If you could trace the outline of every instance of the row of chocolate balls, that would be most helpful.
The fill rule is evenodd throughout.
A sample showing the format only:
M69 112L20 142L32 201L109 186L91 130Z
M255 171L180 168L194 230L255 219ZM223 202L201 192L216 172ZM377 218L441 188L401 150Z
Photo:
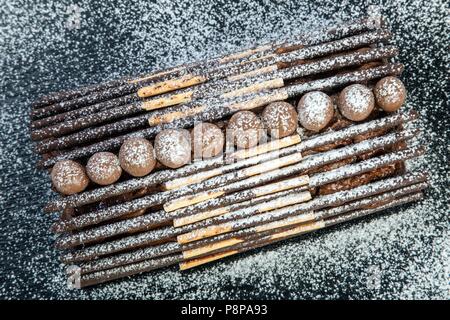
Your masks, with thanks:
M131 138L125 141L120 149L118 157L110 152L100 152L93 155L88 161L85 170L81 164L70 160L64 160L56 163L52 170L51 175L53 184L60 193L68 195L83 191L87 186L90 180L100 185L108 185L117 181L120 177L123 170L132 176L139 177L147 175L155 168L157 160L167 167L176 169L191 161L193 146L195 158L209 158L219 155L223 150L225 139L222 130L213 123L198 123L191 132L184 129L172 129L164 130L155 137L153 149L152 143L143 138ZM267 131L273 138L278 139L290 135L296 131L299 122L305 129L317 132L326 127L333 117L334 113L334 107L331 97L320 91L305 93L298 103L297 110L290 104L286 102L275 102L268 105L263 111L260 118L254 113L250 111L241 111L234 114L228 122L227 131L237 148L250 148L256 146ZM396 111L403 103L406 97L406 91L404 85L397 77L385 77L377 82L373 90L361 84L355 84L345 87L340 93L337 100L337 105L342 115L353 121L360 121L366 119L377 105L387 112Z

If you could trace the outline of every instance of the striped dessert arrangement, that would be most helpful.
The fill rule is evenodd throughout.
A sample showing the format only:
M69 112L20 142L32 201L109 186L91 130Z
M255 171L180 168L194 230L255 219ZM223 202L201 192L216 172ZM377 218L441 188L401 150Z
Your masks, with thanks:
M371 215L421 199L427 184L427 173L408 171L405 162L425 154L425 149L413 143L419 132L410 128L419 115L403 108L407 93L400 77L404 66L395 60L399 49L390 43L391 33L381 19L371 16L252 47L240 52L145 74L47 95L33 102L31 114L31 135L40 156L38 166L48 171L57 197L51 200L43 210L58 217L50 230L58 235L54 246L61 251L61 261L67 265L67 278L73 287L82 288L173 265L185 270L311 232Z

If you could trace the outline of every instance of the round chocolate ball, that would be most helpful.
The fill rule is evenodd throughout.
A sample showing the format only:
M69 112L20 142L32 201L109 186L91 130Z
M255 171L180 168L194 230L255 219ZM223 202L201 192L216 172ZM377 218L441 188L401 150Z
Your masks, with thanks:
M339 109L343 116L353 121L360 121L366 119L370 114L374 108L375 101L374 96L371 90L367 87L363 85L359 84L353 84L343 89L339 95L338 102Z
M98 152L91 156L87 163L86 167L86 171L90 179L94 182L100 185L107 185L111 184L115 182L120 178L122 171L119 161L118 157L114 154L110 152Z
M297 110L298 112L298 118L301 125L308 130L317 132L323 129L330 121L333 117L334 113L334 109L332 99L326 94L322 92L318 91L313 91L305 94L299 101Z
M89 179L82 165L74 161L70 160L63 160L57 162L53 167L51 172L51 176L52 182L57 191L65 195L69 195L81 192L86 188L89 183Z
M146 175L150 173L154 168L156 164L156 161L152 144L147 140L143 138L130 138L125 141L122 145L119 152L119 161L122 168L128 173L133 176L137 177L141 177Z
M298 125L297 122L297 113L294 107L290 104L286 102L274 102L265 107L262 114L262 119L269 133L272 137L277 139L285 137L290 135L296 131Z
M182 129L168 129L160 132L155 138L154 145L155 149L156 157L162 164L170 168L178 168L190 162L191 158L191 145L190 134L188 130Z
M377 82L374 88L374 92L376 103L384 110L388 112L393 112L399 109L403 104L406 98L406 89L404 85L401 80L397 78L392 76L387 77L383 78Z
M231 135L234 143L238 148L250 148L256 146L260 140L264 135L263 128L263 124L256 114L250 111L241 111L236 113L230 118L227 129L227 134Z
M191 137L194 151L194 158L210 158L218 155L223 151L224 141L224 136L220 128L214 124L210 123L200 123L195 125L191 133Z

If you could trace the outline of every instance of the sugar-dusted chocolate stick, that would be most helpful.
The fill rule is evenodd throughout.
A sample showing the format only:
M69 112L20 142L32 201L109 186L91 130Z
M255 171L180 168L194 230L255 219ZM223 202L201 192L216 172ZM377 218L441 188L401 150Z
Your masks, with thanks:
M172 198L177 198L183 195L190 194L220 186L245 179L246 183L250 179L255 180L255 176L270 172L278 168L289 168L291 164L300 162L302 158L300 153L296 153L287 156L270 160L262 164L257 164L243 169L218 176L187 187L175 190L167 191L149 195L101 210L95 211L63 221L59 221L54 224L52 229L56 232L62 232L80 228L117 218L138 210L160 205ZM265 179L271 180L268 174ZM279 169L279 171L286 172L282 169ZM219 190L216 195L219 196Z
M232 213L223 215L209 220L215 222L206 227L197 228L190 232L177 236L177 241L181 243L189 242L248 227L260 224L263 221L271 221L280 219L284 217L299 208L302 210L308 208L307 210L316 210L321 208L311 208L318 197L304 204L300 204L296 206L298 208L280 209L264 214L254 215L250 212L244 210L240 210ZM324 185L328 183L350 177L383 167L388 164L406 160L421 155L424 151L417 148L413 148L364 161L356 164L349 165L320 174L315 175L310 178L310 187L315 187ZM201 223L196 224L201 225Z
M88 129L60 138L49 140L45 140L37 144L36 148L37 152L42 153L58 149L58 146L64 145L68 147L81 144L110 135L132 130L143 128L147 125L147 121L152 126L173 121L176 118L182 118L197 114L211 106L218 108L223 108L234 103L239 103L236 97L247 97L251 100L251 94L266 89L279 88L284 86L284 80L327 71L347 65L352 65L394 55L397 50L391 47L364 52L357 52L348 56L333 57L308 64L290 68L279 74L275 73L268 76L268 80L262 82L257 79L247 85L238 83L232 86L221 84L219 89L215 88L216 95L202 101L196 101L183 106L183 108L173 108L161 113L155 112L150 117L146 114L124 119L122 118L141 112L143 107L148 108L149 101L142 104L138 103L131 104L107 110L96 114L62 123L32 132L32 138L38 140L50 137L57 137L83 128L117 119L121 120L98 127ZM224 96L219 93L234 87L240 89L228 93ZM199 91L204 89L196 89Z
M242 78L266 73L277 70L280 62L282 64L329 54L364 46L389 39L391 35L389 31L381 29L367 32L357 35L337 40L322 43L315 46L311 46L301 47L292 51L275 55L268 55L259 59L252 60L246 63L232 66L225 66L198 75L203 81L200 80L197 84L204 82L227 78L233 80L243 79ZM177 89L188 87L183 85L178 85L177 80L169 80L143 87L138 90L139 97L149 97L176 90Z
M139 273L146 272L167 266L176 263L180 263L180 269L184 270L194 266L197 266L227 256L257 248L269 244L319 229L345 222L393 207L421 199L421 193L416 193L392 201L386 204L369 209L362 209L321 221L295 226L289 229L281 231L276 230L274 233L262 236L262 237L239 243L230 248L226 248L221 252L219 251L211 256L189 260L185 260L183 255L175 253L168 256L152 259L145 260L141 262L134 263L86 274L81 274L77 282L77 287L84 287L101 283Z
M288 195L281 201L277 199L268 202L247 207L231 212L227 211L206 217L208 219L176 229L169 227L162 230L155 230L154 232L159 238L161 234L165 234L166 238L190 232L198 234L198 229L205 228L208 232L213 229L212 233L227 229L213 227L220 223L225 223L234 219L247 217L255 212L262 212L268 208L273 208L285 206L291 203L290 200L300 201L305 198L301 193L298 200L295 196ZM65 248L102 239L125 232L137 232L137 228L148 229L156 225L154 217L162 217L166 221L170 219L165 212L159 212L158 214L138 217L133 219L94 229L83 231L60 238L56 242L56 246L60 248ZM337 169L330 171L331 173L322 173L314 175L310 179L309 187L315 187L366 172L371 169L379 168L386 164L407 159L420 154L420 149L411 149L386 155L379 158L375 158L361 163L343 167L342 173ZM254 197L262 196L285 190L290 187L291 188L303 185L309 181L302 177L296 179L292 179L295 183L285 183L273 184L254 189ZM251 178L224 186L229 190L241 190L248 186L258 185L258 182L254 183ZM349 157L344 151L348 152L349 148L340 152L340 157ZM315 160L315 168L323 165L319 159ZM66 226L60 222L56 224L60 229ZM328 161L327 163L335 161L331 156ZM296 172L303 170L293 166ZM261 180L266 180L271 181L266 177L260 177ZM306 164L304 168L309 168Z
M290 171L294 174L314 168L316 168L329 163L349 158L351 154L357 155L359 150L363 149L369 151L375 149L376 142L383 141L378 145L386 144L385 140L381 139L368 140L352 145L311 156L304 159L301 163L287 167L285 171L279 170L281 172L274 172L275 178L279 178L286 177L286 174ZM260 179L270 179L267 181L271 181L270 172L269 172L245 180L216 187L216 188L205 191L187 195L180 198L172 198L164 204L164 210L168 212L172 211L211 199L213 199L228 193L237 191L241 184L253 183L253 180ZM310 181L309 185L314 187L316 186L314 182ZM405 134L410 137L410 132Z
M333 40L352 35L356 33L374 29L378 27L371 19L359 20L356 24L350 25L345 25L329 28L324 30L320 33L297 36L287 42L282 43L265 45L242 52L217 59L207 60L206 61L176 68L171 71L165 71L152 75L124 82L117 86L113 86L104 90L98 90L94 91L90 94L73 99L64 101L33 110L32 117L37 118L53 114L63 110L65 111L89 104L100 102L106 99L112 98L127 94L133 94L140 88L153 82L153 84L144 91L148 92L151 87L154 94L198 84L208 80L208 75L216 74L216 77L222 74L228 69L235 70L236 66L248 61L247 65L251 65L253 61L263 60L268 57L290 51L297 50L306 45L312 45ZM136 95L142 98L142 93ZM154 82L159 80L164 82Z
M212 253L217 250L225 248L246 241L251 237L260 237L269 234L274 231L291 227L298 224L298 216L293 216L278 221L264 224L258 227L254 227L248 228L185 244L180 244L176 242L168 242L163 244L142 248L136 250L82 263L81 266L81 273L90 273L96 271L108 269L122 265L133 263L183 251L183 259L191 259L194 257ZM354 210L371 207L389 202L403 196L421 191L427 187L427 183L424 182L402 187L393 191L391 190L381 194L371 197L367 197L329 209L325 209L314 212L314 219L310 221L318 221L339 215Z
M97 188L97 189L57 199L49 203L44 209L47 212L59 211L69 207L77 207L103 200L107 198L130 192L161 183L161 182L181 177L207 169L210 169L224 164L222 157L197 162L175 170L166 170L154 173L142 178L133 178L127 181L108 186ZM346 128L336 131L331 131L316 135L300 143L302 147L297 151L302 152L336 142L345 139L347 139L366 134L370 132L392 128L400 124L414 120L418 115L412 111L406 114L399 113L387 116L381 119L374 120L360 124L356 124ZM280 152L280 154L287 155L287 153Z
M94 259L101 256L109 255L113 253L128 250L139 247L148 246L155 243L156 239L173 239L177 234L173 228L166 227L160 230L154 230L133 235L120 239L98 244L64 254L61 259L66 263L74 263ZM368 194L367 192L363 195L368 196L373 195L390 190L393 188L399 188L425 181L427 177L421 173L410 173L402 176L386 179L387 182L379 184L376 189L366 190L374 193ZM226 233L218 236L221 240L226 239ZM200 241L209 241L208 238ZM369 186L374 185L371 182ZM184 228L176 228L179 230Z
M152 186L181 177L186 176L207 170L213 170L218 167L222 167L221 172L225 173L273 159L279 156L292 154L293 152L287 150L278 152L273 152L300 143L300 137L296 134L284 138L275 140L268 142L246 150L249 156L244 159L241 151L237 151L230 154L229 157L235 159L241 159L241 160L224 168L228 161L221 156L192 163L176 170L170 169L161 170L141 178L135 178L116 184L103 187L90 191L58 199L49 203L44 209L46 211L56 211L61 210L68 206L71 207L77 207L105 199L107 197L111 197L126 193L133 192L140 189Z
M394 47L383 47L381 48L374 48L361 52L355 52L334 57L326 58L280 70L258 77L240 80L218 85L214 83L209 83L207 89L198 86L191 89L195 94L189 94L186 92L177 93L166 98L163 97L145 102L122 106L84 117L59 123L42 129L32 131L32 139L39 140L51 137L57 137L77 130L134 114L142 111L143 108L148 109L154 109L154 106L167 106L181 103L208 97L212 98L218 95L223 98L232 97L284 86L284 81L290 79L301 77L317 73L365 63L376 60L391 57L397 54L397 49ZM144 126L148 116L145 114L137 117L144 120L141 125L136 121L137 126ZM187 96L189 101L184 101L179 99L180 96ZM150 119L154 119L158 117L158 113L153 113ZM189 106L195 107L194 103L190 102Z
M300 225L291 229L272 234L261 238L238 244L225 251L220 251L212 255L180 262L180 270L186 270L210 262L239 253L244 252L297 236L307 233L349 221L359 218L394 207L417 201L423 198L423 194L420 192L414 194L405 196L400 198L373 208L358 210L331 218L316 222Z
M383 66L341 74L331 77L302 84L294 85L284 88L275 90L268 94L258 94L255 98L234 104L228 107L220 108L212 107L197 114L181 119L175 119L170 123L133 132L123 135L61 153L56 156L40 161L39 165L43 167L50 167L60 160L81 158L100 151L109 151L117 149L128 137L139 137L152 138L160 131L167 128L185 128L191 126L200 121L216 121L239 110L258 107L274 101L284 100L292 96L296 96L309 91L316 90L327 89L355 82L365 81L382 77L389 75L398 75L404 67L400 64L388 64ZM51 144L53 149L67 148L67 141L55 144Z

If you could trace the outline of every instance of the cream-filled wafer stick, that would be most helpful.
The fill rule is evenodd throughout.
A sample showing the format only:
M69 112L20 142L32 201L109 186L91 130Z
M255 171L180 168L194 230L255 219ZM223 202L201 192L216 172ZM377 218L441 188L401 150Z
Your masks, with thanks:
M209 256L194 259L187 261L180 262L180 270L185 270L235 254L244 252L287 239L304 234L308 232L314 231L349 221L369 215L394 207L420 200L423 196L422 192L407 196L392 201L392 202L370 209L362 209L346 214L338 216L329 220L325 220L304 224L282 232L277 233L244 243L238 244L226 251L219 252Z
M164 181L188 175L192 173L206 169L215 167L223 164L223 160L216 157L215 159L205 160L174 170L167 170L160 172L154 173L142 178L136 178L112 185L58 199L51 202L45 207L45 211L55 211L62 210L67 207L77 207L129 192L132 192ZM353 125L344 129L322 133L309 138L300 143L298 151L302 152L311 149L333 143L340 140L354 137L374 131L392 128L402 123L414 120L418 116L414 111L406 114L399 113L387 116L381 119L373 120L365 123Z

